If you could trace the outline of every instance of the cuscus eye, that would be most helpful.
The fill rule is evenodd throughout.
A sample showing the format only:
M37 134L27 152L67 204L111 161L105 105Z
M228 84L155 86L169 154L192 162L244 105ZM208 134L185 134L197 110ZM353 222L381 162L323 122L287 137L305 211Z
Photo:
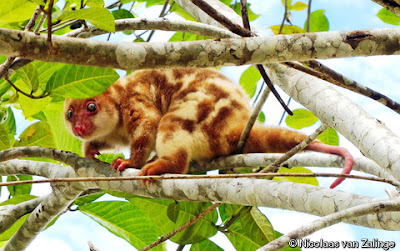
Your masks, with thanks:
M88 103L87 107L87 111L91 112L95 112L97 110L97 106L96 103L92 102Z
M69 109L66 113L66 117L69 121L72 117L73 115L72 109Z

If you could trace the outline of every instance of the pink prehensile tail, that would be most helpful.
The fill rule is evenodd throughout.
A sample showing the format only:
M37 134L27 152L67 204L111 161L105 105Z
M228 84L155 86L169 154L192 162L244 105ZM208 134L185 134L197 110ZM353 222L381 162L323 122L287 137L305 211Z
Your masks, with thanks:
M342 147L336 146L325 145L325 144L317 142L312 142L305 148L308 150L325 153L333 154L338 155L343 157L345 161L343 170L340 174L348 174L351 172L353 165L353 159L352 155L348 152L348 150ZM344 178L339 177L331 184L330 188L333 189L343 181L346 179Z

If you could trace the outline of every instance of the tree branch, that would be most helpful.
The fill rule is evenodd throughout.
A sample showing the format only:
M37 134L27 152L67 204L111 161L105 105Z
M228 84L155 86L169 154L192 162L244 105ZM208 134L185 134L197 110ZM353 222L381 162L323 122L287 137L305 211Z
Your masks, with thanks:
M298 240L319 230L335 224L349 218L357 217L369 214L375 214L383 212L394 211L399 211L400 207L400 197L396 197L398 198L374 202L363 205L356 206L325 216L314 221L290 232L272 241L266 245L258 249L257 251L280 250L288 245L289 241L294 240Z
M45 35L37 35L15 30L0 29L0 45L0 54L8 56L17 56L29 59L65 63L117 68L129 70L145 68L204 67L209 67L227 65L262 64L274 62L297 61L305 61L318 58L346 57L380 55L392 55L400 52L400 29L354 31L350 32L329 32L283 35L268 37L254 37L213 40L186 42L160 43L114 43L53 36L53 50L48 49ZM96 50L100 46L103 50ZM388 32L392 36L387 36ZM180 59L185 56L185 60Z

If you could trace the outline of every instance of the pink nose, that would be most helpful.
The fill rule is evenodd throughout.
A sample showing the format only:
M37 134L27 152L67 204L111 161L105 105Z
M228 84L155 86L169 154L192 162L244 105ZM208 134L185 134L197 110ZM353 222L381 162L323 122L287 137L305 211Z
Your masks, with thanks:
M78 125L74 127L73 131L76 136L81 136L85 134L86 132L86 131L83 126Z

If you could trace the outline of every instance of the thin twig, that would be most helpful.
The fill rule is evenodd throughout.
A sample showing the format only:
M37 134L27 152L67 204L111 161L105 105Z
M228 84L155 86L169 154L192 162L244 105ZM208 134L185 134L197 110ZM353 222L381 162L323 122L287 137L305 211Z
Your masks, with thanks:
M8 77L9 76L5 76L5 80L17 91L15 92L19 92L19 93L23 94L23 95L33 99L41 99L49 96L51 94L49 93L37 96L35 96L31 94L25 92L20 89L15 85L14 85Z
M310 26L311 10L311 4L312 0L309 0L309 2L307 8L307 13L306 28L306 32L310 32Z
M357 179L381 182L384 182L398 187L399 183L388 179L375 177L369 177L358 175L343 174L325 173L246 173L244 174L230 174L208 175L176 175L172 174L164 175L142 176L118 177L89 177L67 178L56 178L36 180L27 180L7 182L0 183L0 187L7 186L11 186L29 184L51 183L78 182L84 182L115 181L148 180L167 180L186 179L184 180L193 179L207 179L248 178L260 178L283 177L336 177Z
M284 3L284 13L282 21L278 34L281 34L284 26L285 21L287 18L288 9L287 0L285 0Z
M251 31L250 24L248 16L247 4L247 0L241 0L241 11L243 23L244 28L250 31Z
M305 148L309 144L318 137L321 133L329 128L326 124L322 124L316 131L305 139L299 144L286 153L281 157L262 170L261 169L260 173L275 172L276 172L279 166L280 165L291 157Z
M251 31L233 23L229 19L222 15L210 5L206 2L202 0L191 0L193 4L194 4L202 10L211 17L230 30L235 33L243 37L251 37L252 35Z
M242 152L243 149L251 130L256 121L263 106L270 92L270 88L265 88L255 107L254 108L252 113L244 128L242 132L234 153L238 154Z
M159 15L160 18L165 16L167 7L170 1L171 0L165 0L163 7ZM149 35L146 41L149 42L154 34L155 32L155 30L152 30Z
M150 249L156 246L169 239L173 236L185 229L191 226L204 217L209 213L222 204L220 203L214 203L203 211L180 227L176 229L168 234L163 236L156 241L149 245L139 250L141 251L145 251Z

